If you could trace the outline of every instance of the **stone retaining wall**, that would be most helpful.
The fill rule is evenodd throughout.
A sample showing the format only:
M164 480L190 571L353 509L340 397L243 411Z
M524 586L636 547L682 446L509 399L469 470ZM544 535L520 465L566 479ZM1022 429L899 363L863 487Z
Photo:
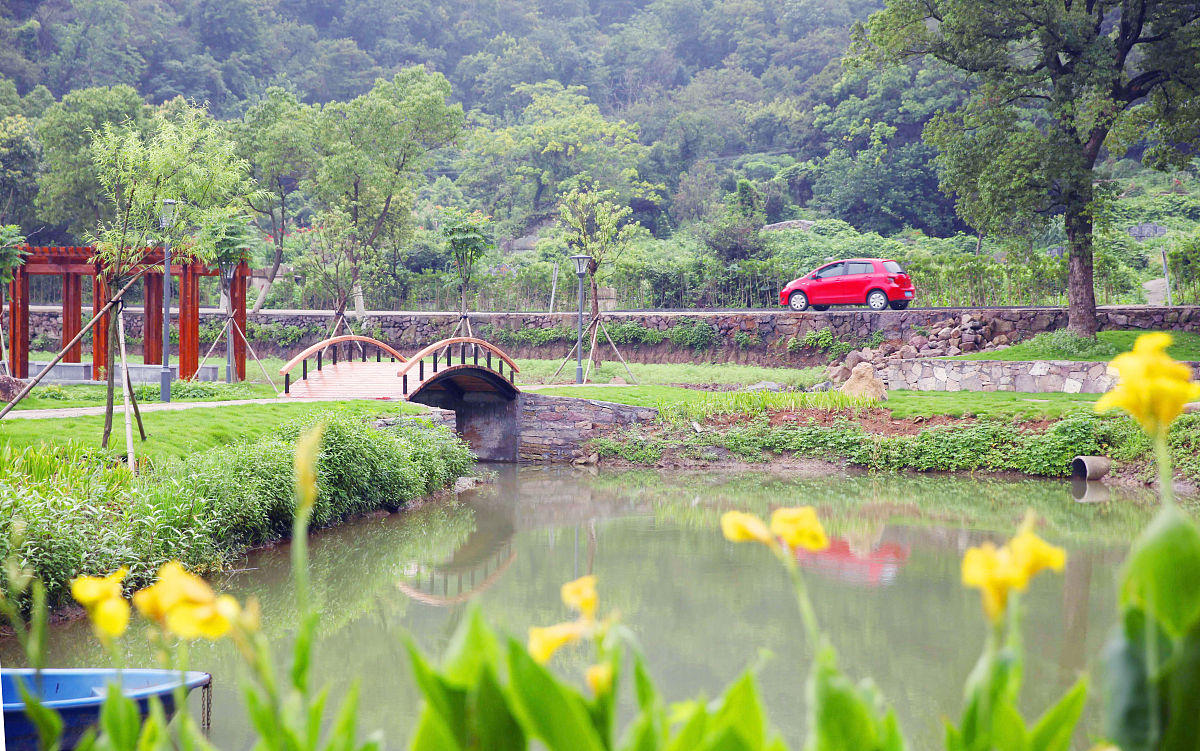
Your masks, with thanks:
M1041 393L1104 393L1115 385L1117 378L1108 371L1106 362L1055 361L1013 362L1006 361L921 359L892 361L888 363L885 379L888 388L925 391L1011 391ZM1200 373L1200 363L1189 363L1196 372Z
M558 396L550 396L527 391L521 393L521 434L519 456L522 461L569 462L583 455L583 445L606 429L656 419L657 409L625 405L595 400Z
M584 456L583 447L586 442L598 436L607 429L655 419L657 415L656 409L572 397L544 395L527 391L519 393L520 407L520 439L518 455L521 461L542 462L569 462ZM456 430L456 414L451 410L432 409L424 417L438 424ZM379 427L395 424L412 417L383 418L375 423Z
M1003 336L1000 343L1021 341L1041 332L1066 327L1067 315L1065 308L1017 308L939 309L873 312L861 308L799 313L784 309L743 312L702 311L670 312L617 312L606 314L607 322L635 321L644 327L666 332L683 322L705 321L716 329L716 345L699 351L669 344L622 344L623 355L635 362L719 361L771 365L798 365L825 360L819 353L787 347L789 341L811 330L831 329L836 340L861 343L880 331L884 340L908 340L917 335L931 336L969 316L983 325L958 344L965 352L984 349ZM260 355L289 356L324 337L332 315L329 311L265 311L248 316L256 327L275 325L276 329L261 329L250 341ZM449 335L459 319L456 313L369 312L366 327L380 331L382 339L406 352ZM1200 306L1122 306L1097 309L1100 329L1167 329L1200 331ZM575 313L479 313L472 315L475 330L494 328L512 330L575 328L577 319ZM42 335L57 343L61 330L59 310L39 305L31 311L31 337ZM574 341L556 341L538 345L500 345L516 356L548 358L564 357ZM127 329L135 338L143 327L139 308L126 308ZM222 315L211 310L203 313L200 322L220 326ZM280 326L292 331L307 330L304 336L280 338ZM602 357L612 359L611 351L605 348Z

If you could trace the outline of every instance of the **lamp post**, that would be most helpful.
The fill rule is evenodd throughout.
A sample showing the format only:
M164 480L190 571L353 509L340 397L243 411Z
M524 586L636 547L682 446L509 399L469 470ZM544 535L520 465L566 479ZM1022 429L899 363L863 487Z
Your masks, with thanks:
M162 348L162 368L160 376L160 401L170 403L172 372L169 361L170 338L169 334L171 295L171 278L170 242L169 235L164 234L164 260L162 330L163 343ZM160 214L160 227L165 230L173 225L175 216L176 201L172 199L163 199Z
M584 302L584 288L583 284L592 256L582 254L571 256L578 279L578 292L579 306L578 319L576 384L582 384L583 380L582 357L582 345Z

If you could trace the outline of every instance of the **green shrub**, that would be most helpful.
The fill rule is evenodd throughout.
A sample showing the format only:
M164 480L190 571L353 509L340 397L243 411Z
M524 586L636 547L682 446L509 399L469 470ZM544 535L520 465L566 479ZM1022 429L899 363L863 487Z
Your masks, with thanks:
M744 331L739 331L734 336L734 341L738 349L745 350L759 346L762 342L757 335Z
M294 516L293 467L294 440L306 426L321 422L326 425L318 467L319 492L313 522L327 525L349 516L382 508L391 509L443 487L468 470L473 461L464 443L448 430L415 420L381 430L353 418L319 414L282 426L270 439L219 447L164 466L152 474L135 479L125 467L102 454L75 447L33 447L18 451L0 446L0 561L13 551L46 583L51 604L67 601L70 579L83 574L104 574L122 565L130 566L130 585L147 584L161 563L176 558L196 572L213 571L248 548L288 536Z
M480 327L480 337L502 346L518 346L522 345L539 346L557 342L574 342L578 333L577 328L562 326L546 328L532 328L514 329L492 326Z
M690 348L696 352L710 348L715 345L718 339L718 332L716 328L706 322L689 319L685 319L669 329L667 334L672 344L680 348Z
M1066 328L1038 334L1023 344L1040 359L1082 360L1089 359L1109 359L1119 353L1118 348L1100 338L1080 337Z
M43 386L37 388L36 392L31 395L41 399L62 401L71 399L71 396L63 386L55 384Z
M667 340L668 334L660 330L646 327L635 321L629 320L624 320L605 327L609 335L615 343L633 345L642 344L655 345Z
M797 354L805 348L804 342L800 339L794 336L789 338L787 342L786 349L789 354Z

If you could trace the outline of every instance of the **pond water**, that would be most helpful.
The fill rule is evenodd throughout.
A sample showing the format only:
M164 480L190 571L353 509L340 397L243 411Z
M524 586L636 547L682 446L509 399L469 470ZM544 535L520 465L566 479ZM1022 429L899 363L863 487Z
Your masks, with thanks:
M769 553L757 545L726 543L719 534L719 515L727 509L746 509L766 516L775 505L816 504L833 540L830 550L803 559L818 616L852 678L872 677L896 708L912 748L940 747L942 716L958 717L963 682L979 653L985 632L978 594L959 585L960 558L968 546L1008 537L1028 507L1045 519L1041 535L1070 551L1065 573L1038 577L1026 598L1026 711L1038 712L1084 671L1095 673L1097 654L1115 618L1115 578L1129 543L1154 512L1153 498L1113 498L1104 503L1076 504L1064 482L883 475L804 477L751 473L681 473L497 467L495 482L407 513L364 519L313 537L311 582L322 616L313 675L340 696L356 678L361 684L360 730L382 729L389 749L404 746L420 705L400 638L409 632L428 650L441 651L472 603L480 606L493 624L522 638L530 625L548 625L567 617L557 595L561 583L591 572L598 576L602 612L616 610L640 641L653 674L669 701L717 693L743 670L755 664L772 722L797 749L804 730L803 687L810 659L786 576ZM257 596L276 655L287 655L296 622L286 545L253 554L215 585L241 599ZM240 667L231 644L197 644L191 651L192 666L215 674L213 739L222 749L249 749L247 723L234 691ZM50 666L106 665L86 623L76 622L52 629ZM590 653L581 647L556 656L555 669L581 680ZM151 665L154 659L133 631L124 640L126 665ZM0 648L6 667L21 663L11 639ZM1087 709L1095 728L1098 700Z

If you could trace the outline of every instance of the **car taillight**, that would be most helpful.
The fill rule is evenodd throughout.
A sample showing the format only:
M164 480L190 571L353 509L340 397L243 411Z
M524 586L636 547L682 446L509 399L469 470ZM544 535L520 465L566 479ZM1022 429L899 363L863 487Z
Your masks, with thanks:
M896 283L898 277L894 276L888 276L887 281L892 284Z

